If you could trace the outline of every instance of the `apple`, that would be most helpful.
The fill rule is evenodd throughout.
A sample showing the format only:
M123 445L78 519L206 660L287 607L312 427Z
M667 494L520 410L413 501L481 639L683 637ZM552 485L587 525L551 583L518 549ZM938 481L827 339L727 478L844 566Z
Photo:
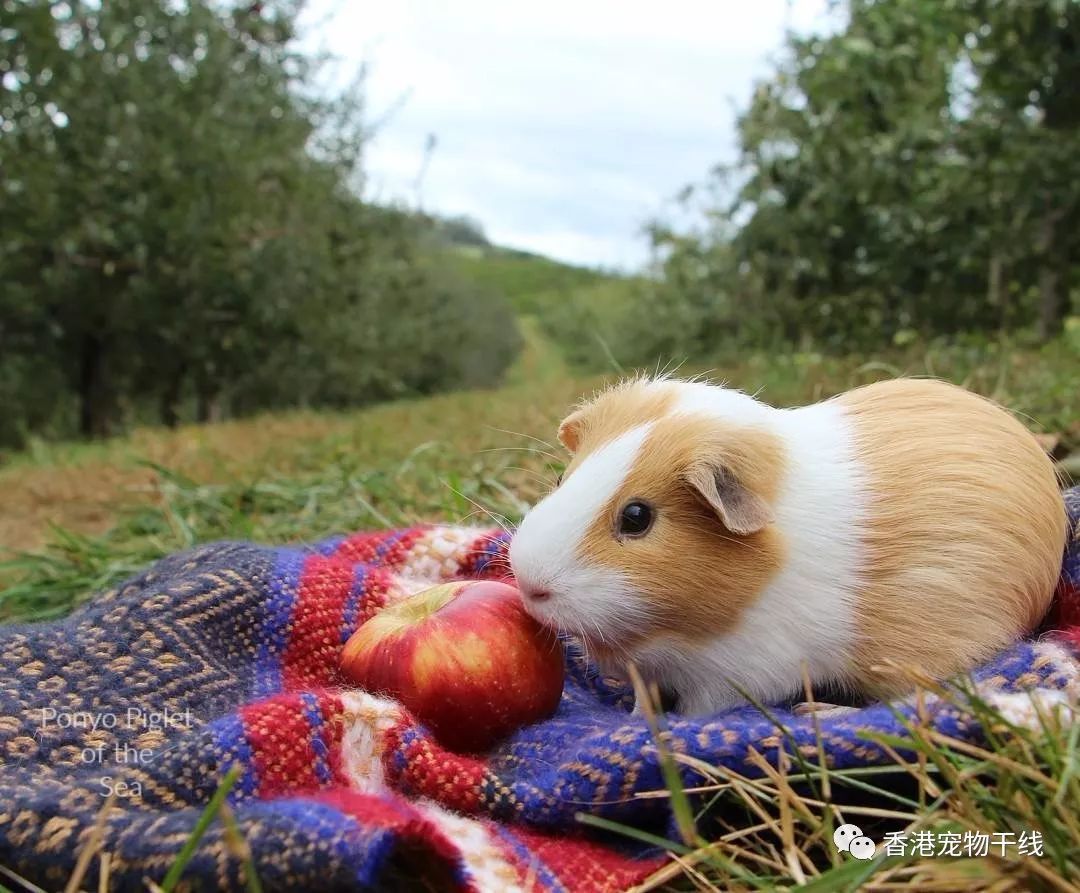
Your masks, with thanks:
M520 592L509 584L492 581L458 581L431 587L390 605L362 625L345 644L340 670L348 680L371 692L398 699L447 749L468 753L482 752L518 728L552 716L560 700L564 681L563 647L552 631L542 626L524 610Z

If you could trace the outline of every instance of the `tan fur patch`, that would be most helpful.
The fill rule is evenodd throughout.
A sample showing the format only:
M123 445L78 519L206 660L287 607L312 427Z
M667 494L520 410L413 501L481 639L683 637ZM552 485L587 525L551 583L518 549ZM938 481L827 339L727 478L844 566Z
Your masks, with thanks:
M859 453L869 474L869 521L866 531L865 585L858 604L859 640L852 680L871 696L887 696L911 688L898 674L871 675L869 667L886 659L916 666L938 679L968 670L1037 626L1046 613L1059 575L1067 521L1052 463L1029 432L1002 407L958 387L933 380L901 379L869 385L835 398L852 422Z
M669 382L652 382L645 379L630 379L605 390L581 405L565 419L560 429L560 437L573 454L573 459L568 465L564 476L569 476L585 457L619 435L642 424L660 419L669 412L677 396L676 388Z
M587 559L628 573L656 610L655 630L644 630L636 641L618 643L624 647L639 645L659 633L693 642L707 641L736 627L745 608L752 603L783 563L784 543L774 525L748 536L738 536L725 529L718 516L682 476L705 461L721 463L745 486L770 503L776 497L785 471L784 450L778 438L762 430L734 425L701 416L675 415L656 419L632 471L583 538L581 549ZM638 498L652 505L656 513L652 529L640 538L621 538L616 534L618 516L624 504ZM630 427L643 421L635 417Z

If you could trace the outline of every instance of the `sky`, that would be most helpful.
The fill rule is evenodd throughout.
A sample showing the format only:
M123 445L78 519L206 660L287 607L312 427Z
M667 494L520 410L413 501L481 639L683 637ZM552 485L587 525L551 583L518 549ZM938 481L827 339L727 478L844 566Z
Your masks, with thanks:
M735 114L748 103L755 80L768 74L788 28L803 31L825 28L827 0L669 0L647 3L630 0L545 0L541 4L483 0L314 0L307 18L307 41L338 56L339 78L366 65L367 117L376 130L366 157L368 199L402 203L434 213L475 217L495 243L542 253L567 262L632 271L649 257L642 226L673 211L672 199L686 184L701 182L716 163L735 158Z

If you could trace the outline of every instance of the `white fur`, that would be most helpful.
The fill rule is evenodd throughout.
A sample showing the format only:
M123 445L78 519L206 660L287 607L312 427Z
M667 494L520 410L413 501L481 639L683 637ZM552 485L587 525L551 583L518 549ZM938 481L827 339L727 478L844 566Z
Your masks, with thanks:
M648 606L632 595L629 582L618 572L589 567L582 562L579 550L583 537L626 478L652 426L645 424L624 432L589 455L561 486L533 508L524 519L512 540L509 556L517 583L525 590L549 590L552 596L544 601L525 600L526 607L540 622L594 639L603 639L633 625Z
M691 653L674 642L659 642L637 657L645 674L678 692L682 711L693 714L707 713L746 702L739 688L767 703L801 691L804 662L813 684L844 683L849 671L855 632L855 604L863 555L859 534L866 511L864 481L848 423L839 404L824 403L792 410L776 410L759 403L739 421L763 422L786 442L788 470L773 510L787 549L782 569L744 614L736 630ZM693 402L704 409L696 394Z
M682 712L700 715L745 702L739 688L768 703L800 692L804 663L815 686L848 680L855 627L855 604L863 553L859 532L866 516L865 478L856 453L852 432L840 405L828 402L791 410L774 409L738 391L698 383L658 382L652 386L680 388L673 413L709 416L769 430L781 438L786 448L787 472L774 505L775 522L787 545L783 568L742 616L738 629L705 645L692 648L680 640L653 637L648 647L631 655L645 676L678 695ZM648 605L629 580L591 568L577 556L582 535L626 475L651 426L645 424L622 435L584 461L574 475L526 517L511 548L511 561L520 581L553 590L552 599L529 608L539 618L574 633L617 635L648 615Z

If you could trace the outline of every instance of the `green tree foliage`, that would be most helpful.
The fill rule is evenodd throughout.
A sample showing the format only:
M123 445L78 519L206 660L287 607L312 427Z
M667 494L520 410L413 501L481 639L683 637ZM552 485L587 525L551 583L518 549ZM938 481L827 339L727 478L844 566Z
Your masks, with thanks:
M687 191L686 203L701 213L696 229L654 228L653 239L659 258L657 277L640 290L626 321L608 320L619 360L634 362L757 346L814 345L834 350L870 349L909 338L1029 328L1044 340L1058 333L1069 311L1080 265L1080 6L1077 0L849 0L836 6L844 22L832 35L791 36L773 77L760 84L738 123L738 162L718 170L709 184Z
M295 51L298 4L287 0L226 8L206 0L62 0L0 0L0 404L0 442L16 442L28 432L106 434L133 419L156 417L166 423L283 405L351 405L400 395L491 382L509 365L519 342L511 313L496 297L470 289L427 256L419 223L406 214L365 204L358 198L364 137L358 90L330 99L314 98L318 64Z

